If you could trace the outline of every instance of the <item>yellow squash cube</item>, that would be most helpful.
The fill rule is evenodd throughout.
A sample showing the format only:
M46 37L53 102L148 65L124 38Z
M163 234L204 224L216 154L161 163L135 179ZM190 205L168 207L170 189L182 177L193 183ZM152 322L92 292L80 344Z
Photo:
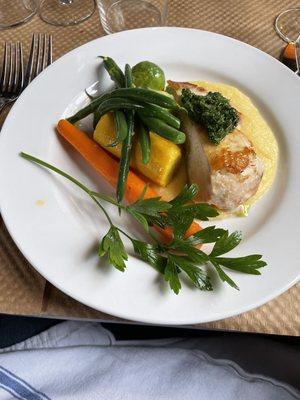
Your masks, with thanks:
M182 156L179 146L153 132L150 132L151 152L151 156L148 164L144 164L142 161L142 155L140 143L137 140L134 150L134 166L137 170L157 184L164 187L170 182L178 166Z
M120 144L116 146L112 147L106 147L115 141L116 135L115 125L113 115L112 113L108 113L103 115L99 121L94 131L93 138L98 143L108 151L120 159L122 145Z
M181 150L179 146L153 132L150 132L151 152L151 157L148 164L143 164L140 144L136 139L133 146L133 155L132 166L138 171L157 184L164 187L170 182L181 160L182 156ZM115 140L116 135L114 119L112 114L108 113L103 116L98 123L94 132L94 140L97 142L108 151L119 158L121 154L121 145L113 147L105 147Z

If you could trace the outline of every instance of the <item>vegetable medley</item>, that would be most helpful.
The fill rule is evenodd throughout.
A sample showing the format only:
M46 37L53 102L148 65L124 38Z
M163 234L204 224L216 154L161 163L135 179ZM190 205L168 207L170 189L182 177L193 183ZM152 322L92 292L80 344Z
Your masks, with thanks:
M131 241L135 254L152 266L161 274L175 293L179 292L183 274L199 290L213 290L209 270L214 269L221 280L238 290L237 284L225 273L226 269L257 275L266 264L258 254L235 258L222 256L237 246L241 240L240 231L229 234L227 230L217 228L213 226L202 229L196 220L206 221L218 215L216 207L203 203L197 204L193 202L198 190L197 184L186 185L177 196L168 202L161 199L147 180L134 172L135 169L152 181L164 186L169 182L183 156L181 146L185 141L185 134L181 130L180 113L186 113L191 118L202 122L206 128L208 136L213 143L217 143L237 126L238 120L238 113L220 93L209 93L205 96L197 96L186 89L183 93L180 104L165 90L165 76L160 67L147 61L141 62L132 68L126 63L124 73L110 57L101 57L105 68L116 86L113 90L92 99L88 105L66 120L59 121L57 128L59 134L76 149L91 166L107 181L116 188L116 197L110 197L90 189L73 177L56 167L26 153L21 153L22 157L61 175L84 191L106 216L109 231L101 238L98 250L99 257L106 257L111 265L121 271L125 271L128 255L121 237L125 236ZM126 212L143 227L148 241L139 240L113 223L105 207L106 202L118 208L120 214ZM93 113L94 129L94 138L92 139L75 125L78 121ZM208 243L213 244L212 250L208 254L199 247Z

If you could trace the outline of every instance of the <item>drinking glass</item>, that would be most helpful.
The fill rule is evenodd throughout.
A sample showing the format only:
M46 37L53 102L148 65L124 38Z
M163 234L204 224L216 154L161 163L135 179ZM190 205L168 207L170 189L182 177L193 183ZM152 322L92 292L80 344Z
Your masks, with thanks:
M276 17L275 22L275 27L276 31L281 38L288 43L294 43L297 39L300 33L300 8L291 8L282 12Z
M167 16L168 0L97 0L101 22L104 30L108 34L124 30L146 27L161 26L165 25Z
M35 14L37 10L38 4L37 0L0 0L0 29L4 29L16 26L26 22L30 20Z
M96 7L95 0L42 0L39 9L39 15L42 20L50 24L58 26L66 26L79 24L89 18L93 13Z

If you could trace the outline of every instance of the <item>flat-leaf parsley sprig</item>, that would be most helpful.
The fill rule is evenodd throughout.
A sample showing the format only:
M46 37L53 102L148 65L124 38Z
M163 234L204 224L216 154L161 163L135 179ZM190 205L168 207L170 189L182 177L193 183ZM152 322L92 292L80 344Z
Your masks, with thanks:
M196 204L191 202L197 194L198 189L196 184L184 187L180 194L168 202L164 201L159 197L147 199L143 198L147 187L135 203L128 205L118 202L115 198L107 196L92 190L70 175L56 167L31 155L21 152L21 157L46 168L66 178L86 193L97 205L104 214L108 222L109 228L107 232L101 239L98 250L99 257L107 257L109 263L118 270L125 271L128 255L122 240L122 236L126 236L131 241L135 254L162 274L174 293L178 294L181 288L182 275L186 277L195 287L201 290L213 290L212 283L206 267L214 268L221 280L237 290L237 285L223 269L242 272L247 274L260 275L260 268L266 266L266 262L262 260L262 256L258 254L241 257L223 257L241 242L241 233L237 231L230 234L227 230L222 229L212 226L203 229L189 237L185 237L185 233L194 219L207 220L218 215L217 209L207 204ZM138 240L114 224L105 208L101 202L109 203L131 215L136 221L142 225L149 236L149 242ZM173 240L169 243L161 243L152 233L150 229L154 224L162 228L172 227L173 231ZM203 244L213 244L212 249L208 255L198 247Z

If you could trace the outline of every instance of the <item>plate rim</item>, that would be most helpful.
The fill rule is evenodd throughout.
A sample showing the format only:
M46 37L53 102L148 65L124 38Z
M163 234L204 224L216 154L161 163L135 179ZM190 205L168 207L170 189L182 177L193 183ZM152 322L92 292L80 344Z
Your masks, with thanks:
M190 324L207 323L220 320L238 315L240 314L257 308L283 293L298 282L300 279L300 271L298 276L288 284L269 295L263 296L260 302L255 301L255 305L251 303L247 307L243 306L240 309L238 306L235 312L228 311L227 313L222 312L222 316L215 318L206 318L204 322L203 321L179 322L174 321L164 323L157 321L152 317L149 319L146 317L142 319L140 318L137 320L128 316L128 314L125 315L121 312L109 311L106 307L102 308L96 308L86 300L82 300L80 296L76 296L67 289L63 288L60 284L54 283L52 279L46 278L40 268L31 261L30 255L27 255L26 249L22 249L22 244L17 241L12 234L12 228L7 220L7 216L2 214L2 217L6 228L10 236L20 251L29 262L34 269L53 285L72 298L94 309L126 320L137 321L144 323L164 325L185 325ZM155 27L153 28L143 28L119 32L112 35L100 37L81 45L65 54L53 63L49 68L51 68L58 63L64 61L64 58L69 56L74 53L79 52L81 48L109 37L116 36L122 36L127 33L133 34L140 31L175 30L202 32L209 35L221 37L231 41L236 42L240 45L245 46L271 60L291 75L295 76L291 70L269 54L249 44L228 36L208 31L193 28L175 27ZM11 111L15 108L19 101L28 90L32 88L31 84L24 91L12 108L3 125L1 132L1 137L6 135L6 125L12 116ZM40 74L34 83L37 84L42 78L48 69L47 69ZM2 207L1 195L0 197L0 212ZM0 137L0 146L2 141Z

